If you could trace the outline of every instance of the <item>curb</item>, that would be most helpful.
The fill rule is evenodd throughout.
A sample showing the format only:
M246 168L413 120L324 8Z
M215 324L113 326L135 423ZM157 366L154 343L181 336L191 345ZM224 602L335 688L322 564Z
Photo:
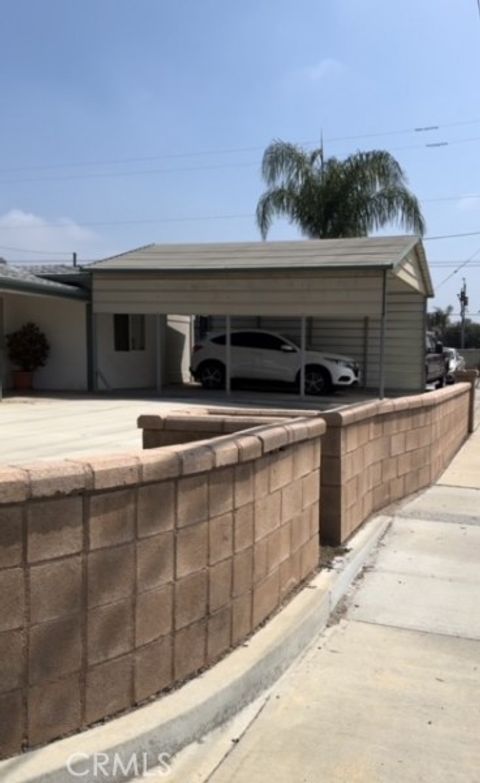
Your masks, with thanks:
M319 632L323 630L331 614L354 580L391 524L392 516L379 515L368 522L349 540L349 553L335 560L332 570L321 572L243 646L236 649L210 669L172 693L107 723L43 747L0 762L0 779L5 783L69 783L94 780L86 770L90 770L89 760L97 754L115 760L110 774L98 773L98 779L108 779L109 783L123 783L136 775L125 771L133 755L140 758L144 769L157 766L163 753L173 756L186 746L197 740L232 717L274 683ZM67 768L67 761L73 757L77 759Z

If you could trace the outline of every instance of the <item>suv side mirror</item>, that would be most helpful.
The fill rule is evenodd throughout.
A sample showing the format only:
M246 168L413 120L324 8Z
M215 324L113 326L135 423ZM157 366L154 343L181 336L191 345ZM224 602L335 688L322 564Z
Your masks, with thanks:
M444 346L442 342L441 341L437 341L435 345L435 352L438 354L443 354L444 348Z

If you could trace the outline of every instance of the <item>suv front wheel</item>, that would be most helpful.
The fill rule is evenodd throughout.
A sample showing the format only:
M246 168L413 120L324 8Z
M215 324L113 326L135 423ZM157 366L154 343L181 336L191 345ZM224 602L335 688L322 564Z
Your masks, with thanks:
M326 394L332 389L332 383L330 374L324 367L308 366L305 369L305 394L310 395L319 395Z

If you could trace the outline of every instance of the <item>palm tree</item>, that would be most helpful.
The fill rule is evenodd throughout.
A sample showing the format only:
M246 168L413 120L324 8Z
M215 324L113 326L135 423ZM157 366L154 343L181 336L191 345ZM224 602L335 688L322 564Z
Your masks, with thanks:
M324 159L323 147L310 152L296 145L277 140L267 147L264 153L261 172L268 189L258 201L256 215L262 238L266 238L274 217L285 216L298 225L304 235L310 238L332 238L365 236L371 231L378 230L388 223L395 222L419 235L425 232L425 222L417 199L406 186L406 177L400 165L389 152L380 150L354 153L342 161L332 157Z
M443 335L450 325L450 320L454 309L452 305L449 305L444 309L437 307L431 312L427 314L427 326L431 331L435 331L438 335Z

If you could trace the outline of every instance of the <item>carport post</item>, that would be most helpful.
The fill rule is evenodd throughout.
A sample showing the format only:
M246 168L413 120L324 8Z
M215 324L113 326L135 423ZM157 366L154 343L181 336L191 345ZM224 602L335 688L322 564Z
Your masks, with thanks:
M162 390L162 373L163 351L162 328L162 319L160 315L156 313L155 318L155 340L156 362L155 366L156 378L156 390L159 394Z
M382 299L381 324L380 341L380 355L379 378L379 398L384 400L385 392L385 335L386 327L387 305L387 278L388 270L384 268L383 276Z
M226 393L229 395L231 392L231 324L231 319L229 315L225 316L226 336L225 344L226 350L225 359L226 357L226 374L225 383Z
M306 320L305 316L301 316L301 330L300 353L300 398L304 399L305 395L305 361L306 339Z

